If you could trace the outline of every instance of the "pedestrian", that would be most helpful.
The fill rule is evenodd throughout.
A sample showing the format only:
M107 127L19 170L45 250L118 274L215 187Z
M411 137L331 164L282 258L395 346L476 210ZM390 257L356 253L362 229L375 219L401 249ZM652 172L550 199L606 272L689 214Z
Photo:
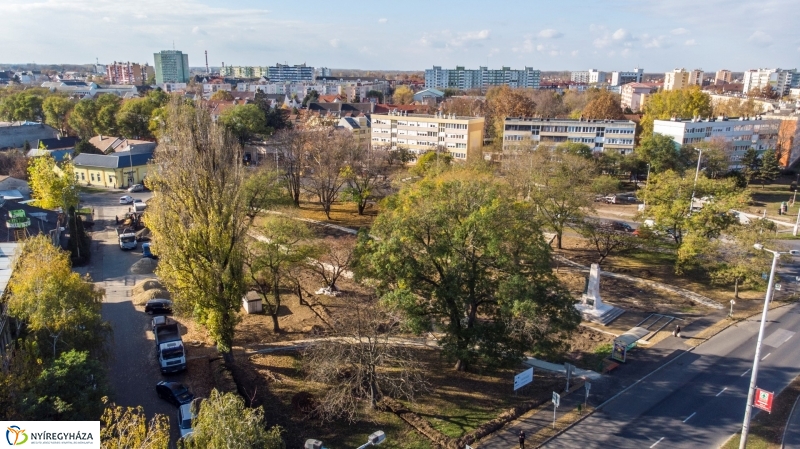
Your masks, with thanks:
M675 330L674 335L679 338L680 338L681 334L681 329L680 325L677 325Z
M524 449L525 445L525 435L524 431L521 430L519 434L519 447L520 449Z
M119 220L118 215L115 215L115 222L118 226L119 223Z

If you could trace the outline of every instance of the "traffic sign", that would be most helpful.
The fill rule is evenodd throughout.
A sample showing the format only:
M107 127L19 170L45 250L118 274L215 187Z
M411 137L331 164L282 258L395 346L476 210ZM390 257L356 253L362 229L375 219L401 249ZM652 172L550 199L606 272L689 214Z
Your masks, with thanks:
M774 288L775 288L776 291L780 291L781 289L781 285L780 283L776 283Z
M758 408L771 413L772 406L774 397L774 393L770 392L757 388L755 397L753 405Z
M560 396L557 392L553 392L552 401L556 408L560 406Z
M584 384L586 392L587 397L591 388L591 383L589 382L585 382Z

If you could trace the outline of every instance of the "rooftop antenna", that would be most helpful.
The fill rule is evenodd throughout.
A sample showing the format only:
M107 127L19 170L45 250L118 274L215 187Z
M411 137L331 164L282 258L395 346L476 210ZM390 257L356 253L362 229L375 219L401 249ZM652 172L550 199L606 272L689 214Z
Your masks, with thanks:
M205 50L205 55L206 69L206 73L209 74L210 74L208 62L208 57L207 50Z

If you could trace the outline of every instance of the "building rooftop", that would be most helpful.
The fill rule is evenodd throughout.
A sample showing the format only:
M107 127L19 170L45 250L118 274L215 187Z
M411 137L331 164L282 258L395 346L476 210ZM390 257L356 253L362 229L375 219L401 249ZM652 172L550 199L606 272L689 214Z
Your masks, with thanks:
M77 156L73 161L74 166L79 167L93 167L110 168L114 169L119 168L124 168L132 166L141 166L146 164L151 159L153 155L152 151L143 152L129 151L118 152L107 155L89 154L83 153Z
M447 114L412 114L401 114L400 112L390 113L384 114L379 115L391 116L401 118L424 118L429 119L452 120L484 120L484 117L476 117L458 116Z
M563 122L586 123L613 123L634 124L634 122L630 120L621 120L599 119L582 119L560 118L538 118L516 117L507 117L505 121L519 121L540 122L544 123L551 122Z

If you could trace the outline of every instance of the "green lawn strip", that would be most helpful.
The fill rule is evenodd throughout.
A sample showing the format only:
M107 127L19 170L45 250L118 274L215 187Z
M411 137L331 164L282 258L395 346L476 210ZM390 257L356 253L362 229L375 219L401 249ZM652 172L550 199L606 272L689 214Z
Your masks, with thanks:
M800 394L800 376L798 376L783 390L775 395L772 413L761 411L752 419L747 442L747 448L760 449L776 449L780 447L785 426L795 402ZM724 445L722 449L735 449L739 448L740 433L737 433Z

